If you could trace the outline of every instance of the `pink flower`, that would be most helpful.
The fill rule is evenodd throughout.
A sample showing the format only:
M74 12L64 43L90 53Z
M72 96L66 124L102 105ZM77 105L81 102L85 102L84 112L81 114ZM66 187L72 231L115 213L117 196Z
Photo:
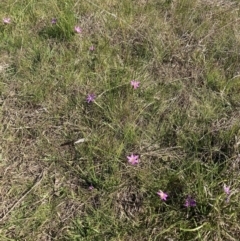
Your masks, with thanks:
M94 101L96 97L95 94L88 94L87 97L87 103L93 102Z
M90 52L91 51L95 50L94 46L93 45L89 47Z
M10 18L3 18L3 22L6 24L10 24L11 20Z
M82 30L79 26L75 26L74 30L75 30L76 33L81 33L82 31Z
M56 24L57 20L56 18L52 18L51 22L52 24Z
M131 83L131 87L132 85L134 89L137 89L139 87L140 83L139 81L132 80Z
M185 202L184 206L187 207L195 207L196 205L196 200L194 199L190 196L189 195L185 201Z
M159 189L159 193L158 191L157 193L161 199L161 200L166 201L168 196L167 194L160 190Z
M230 186L226 186L226 184L224 184L223 188L226 195L230 195Z
M226 184L224 184L223 189L224 191L227 196L226 202L229 202L231 190L230 192L230 186L226 186Z
M88 189L91 190L95 189L94 188L91 184Z
M128 162L133 165L140 163L139 162L138 158L140 157L137 155L131 154L131 156L127 156Z

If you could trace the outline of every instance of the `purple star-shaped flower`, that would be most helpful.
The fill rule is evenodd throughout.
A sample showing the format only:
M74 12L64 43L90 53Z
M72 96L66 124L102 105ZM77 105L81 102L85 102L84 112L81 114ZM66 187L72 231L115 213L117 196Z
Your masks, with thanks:
M52 24L56 24L57 23L57 19L56 18L52 18L51 22Z
M127 156L128 162L133 165L140 163L139 162L138 158L140 157L137 155L131 154L131 156Z
M137 89L139 87L140 83L139 81L132 80L131 83L131 87L132 85L134 89Z
M12 23L11 22L11 19L6 17L4 18L3 19L3 23L8 24Z
M75 26L74 29L76 33L82 33L82 30L79 26Z
M161 199L161 200L166 201L168 196L169 195L165 193L162 191L160 189L158 193L157 191L157 193Z
M88 94L86 99L87 101L87 103L93 102L94 101L96 97L95 94Z
M184 206L187 207L195 207L196 205L196 200L194 199L190 196L189 195L185 201L185 202Z

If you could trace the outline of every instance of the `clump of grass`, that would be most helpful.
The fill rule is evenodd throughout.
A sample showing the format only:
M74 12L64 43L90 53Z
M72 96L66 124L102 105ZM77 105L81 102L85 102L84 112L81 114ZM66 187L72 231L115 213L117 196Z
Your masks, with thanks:
M172 240L237 240L239 231L238 178L239 166L239 100L239 22L237 10L240 5L235 1L219 4L208 1L167 1L97 1L43 1L11 1L1 3L0 16L3 20L0 24L0 62L2 126L1 167L1 201L0 210L1 240Z

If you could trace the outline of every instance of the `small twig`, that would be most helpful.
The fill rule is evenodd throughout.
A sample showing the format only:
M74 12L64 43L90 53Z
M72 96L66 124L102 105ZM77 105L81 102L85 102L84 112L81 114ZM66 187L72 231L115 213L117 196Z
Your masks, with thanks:
M240 18L234 20L230 22L229 22L223 26L217 29L217 31L221 30L227 27L233 23L235 23L239 21L240 21ZM216 32L214 31L211 32L202 38L199 42L199 44L202 44L203 41L211 36Z
M117 18L117 15L110 12L105 9L103 9L98 5L96 4L92 1L86 0L87 2L93 5L99 9L103 11L101 12L105 12L110 15L114 17L115 18Z
M148 40L149 42L149 39L148 39L141 33L133 27L127 23L128 22L123 19L117 16L117 14L112 13L108 11L107 10L102 8L98 5L92 1L86 0L86 3L87 1L90 5L91 4L102 11L118 20L121 21L129 27L134 31L136 32L143 37L143 38ZM79 2L79 1L74 5L76 6Z
M35 179L32 186L22 194L22 196L8 209L6 213L2 213L0 216L0 222L2 221L15 209L29 193L42 181L44 174L43 176L44 171L42 171Z

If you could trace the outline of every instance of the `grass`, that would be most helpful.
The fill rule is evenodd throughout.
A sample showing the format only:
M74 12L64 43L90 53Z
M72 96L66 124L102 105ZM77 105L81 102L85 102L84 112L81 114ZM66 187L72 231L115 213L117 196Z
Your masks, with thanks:
M17 1L1 1L0 18L11 17L11 24L0 23L0 48L1 136L0 175L1 179L0 230L0 240L8 241L17 240L99 241L108 240L130 241L141 240L152 241L169 240L238 240L240 230L239 203L240 99L240 53L239 1L162 0L120 1L55 1ZM126 157L132 154L139 155L139 164L130 166ZM196 207L184 207L185 201L189 195L196 200ZM169 195L166 201L161 200L157 194L160 189ZM87 94L95 94L97 99L87 104ZM132 79L140 82L139 88L133 89L130 83ZM231 187L229 198L223 191L224 184ZM82 33L73 32L75 26L81 27ZM74 144L81 137L85 142ZM57 18L56 24L51 23L52 18Z

